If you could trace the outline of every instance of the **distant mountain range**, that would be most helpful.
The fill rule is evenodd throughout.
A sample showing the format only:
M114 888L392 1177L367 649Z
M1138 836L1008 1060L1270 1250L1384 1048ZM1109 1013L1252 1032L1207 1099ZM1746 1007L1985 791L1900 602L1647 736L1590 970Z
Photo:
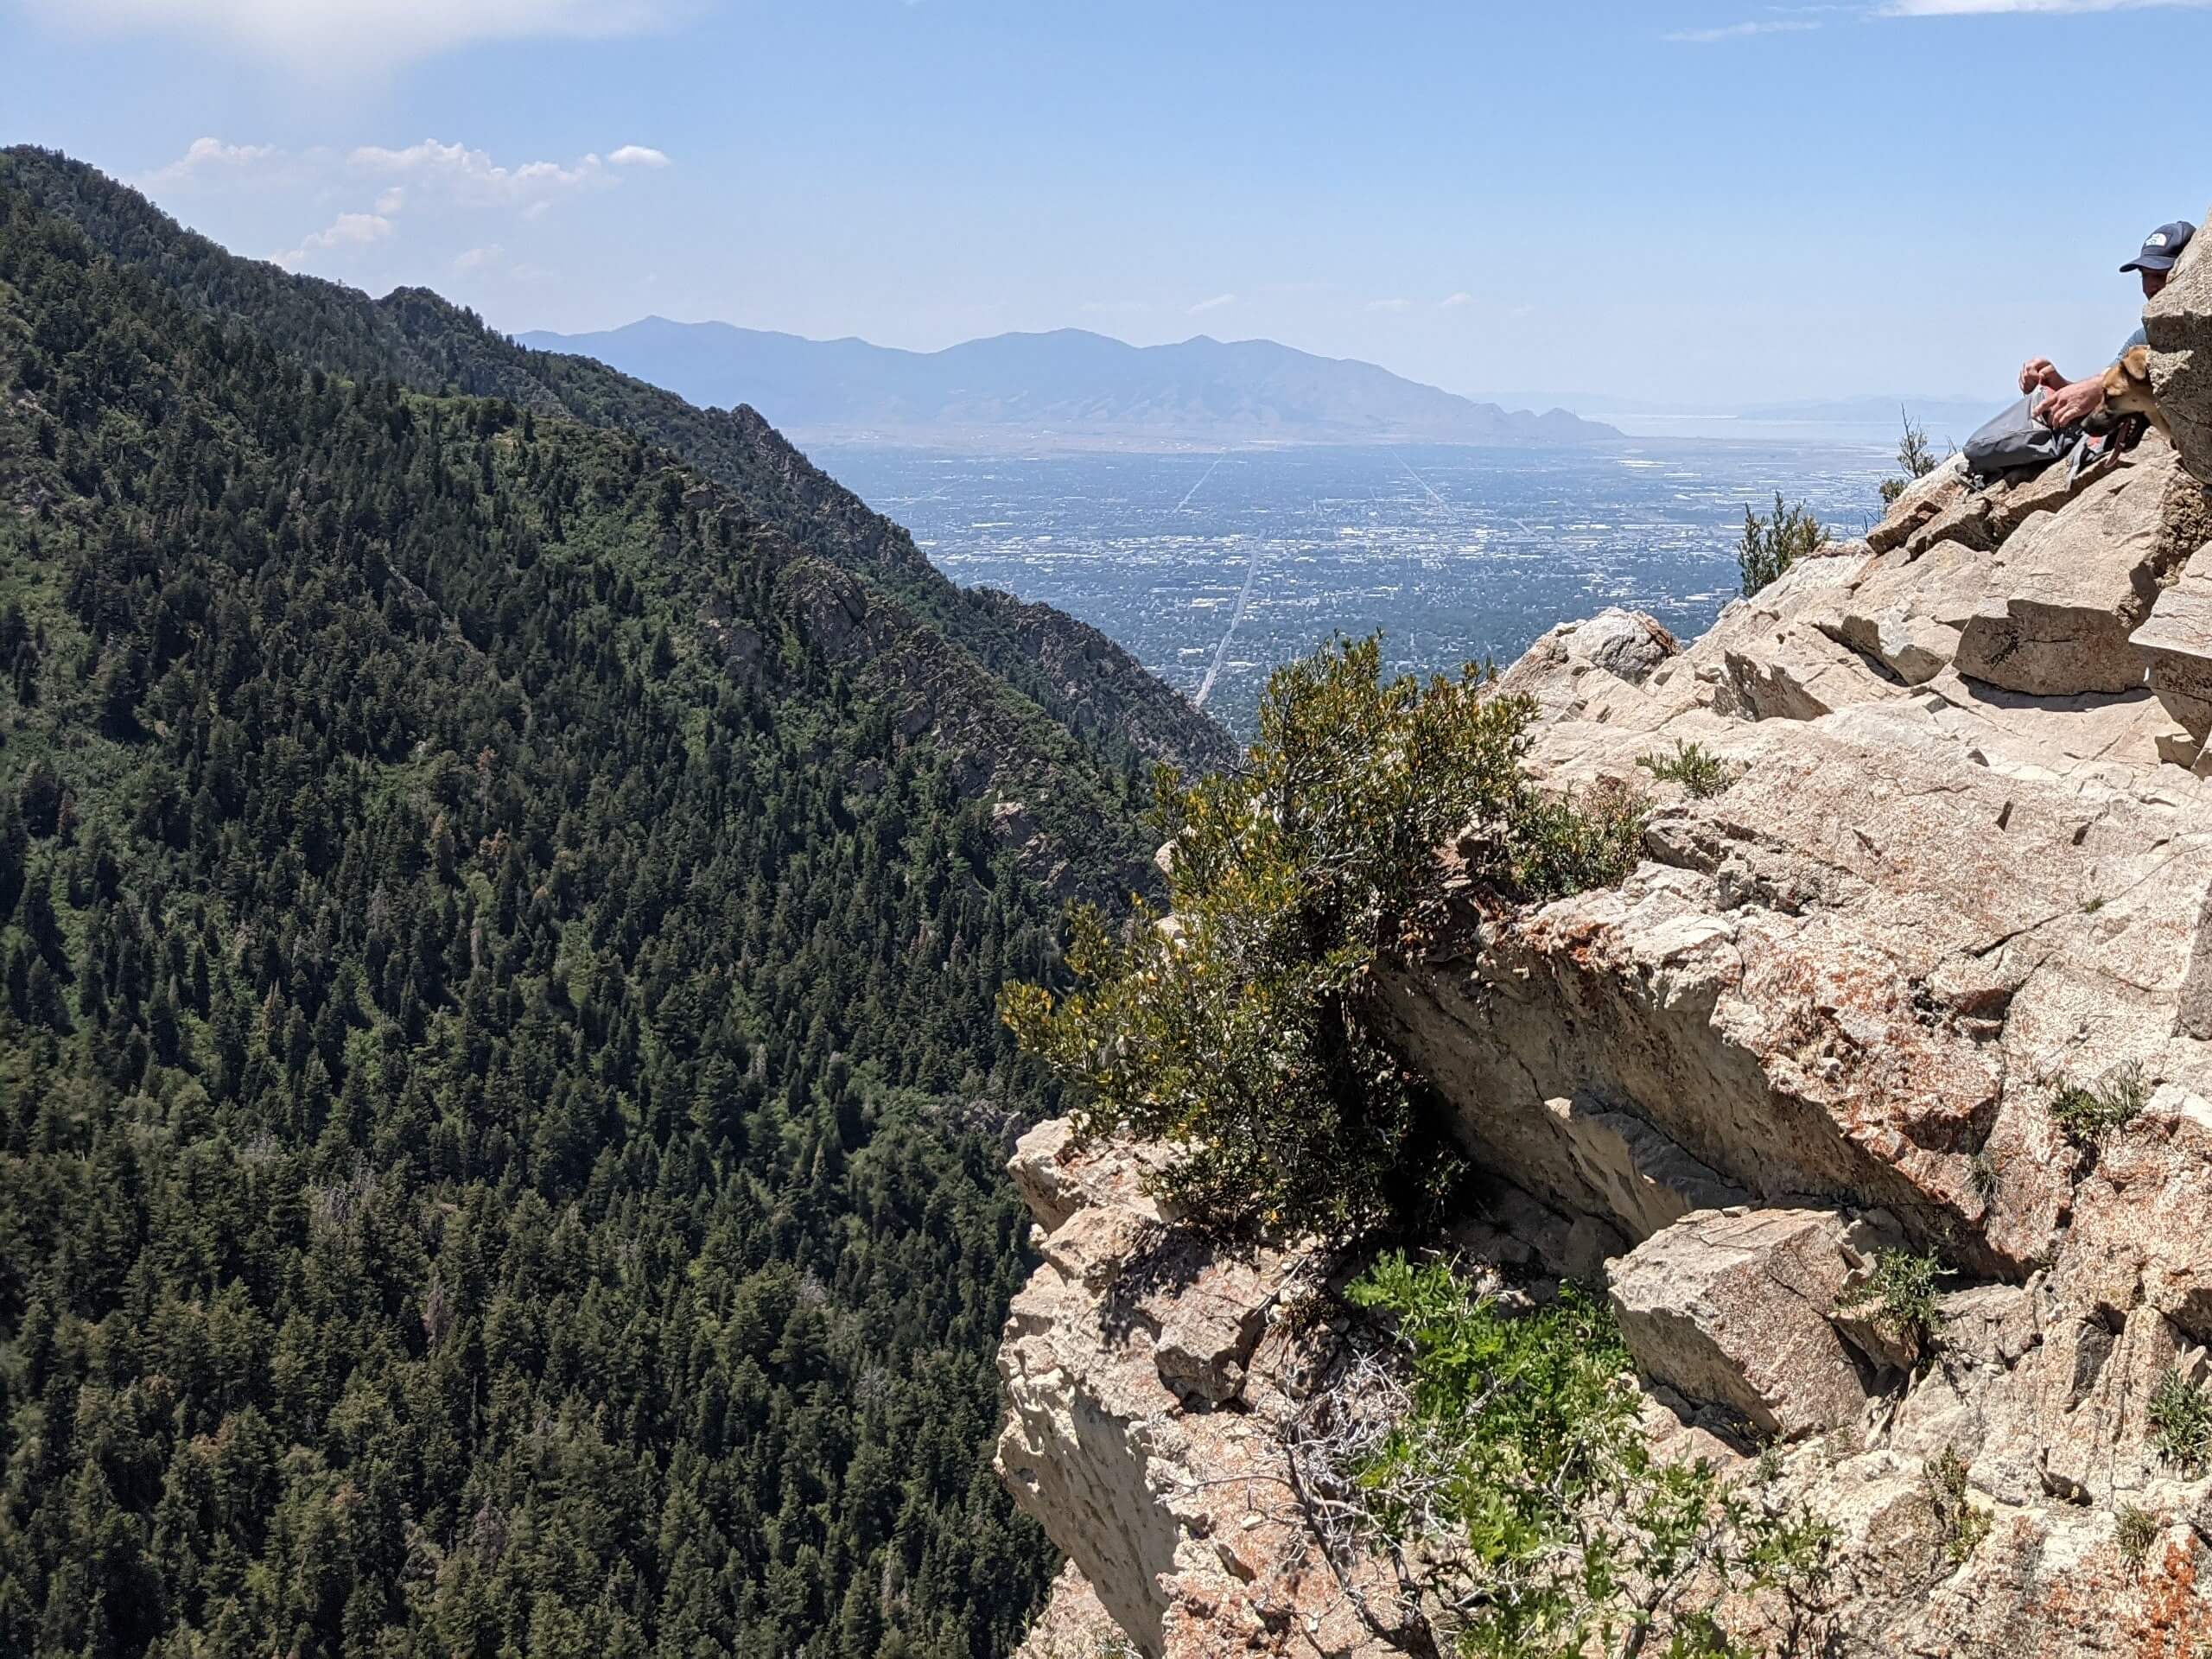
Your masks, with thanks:
M929 442L1020 435L1025 440L1337 442L1397 440L1490 447L1575 445L1620 437L1615 429L1556 410L1539 415L1475 402L1357 360L1325 359L1267 340L1222 342L1202 335L1174 345L1140 347L1084 330L1001 334L926 353L880 346L855 338L821 340L714 322L682 323L652 316L615 330L573 336L537 331L517 337L525 347L588 356L708 407L749 404L777 426L798 435Z

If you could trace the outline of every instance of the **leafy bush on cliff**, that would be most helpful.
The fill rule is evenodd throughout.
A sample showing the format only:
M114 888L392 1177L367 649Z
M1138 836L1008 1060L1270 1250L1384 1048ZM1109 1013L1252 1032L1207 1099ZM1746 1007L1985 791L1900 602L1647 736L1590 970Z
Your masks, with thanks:
M1829 540L1827 531L1803 504L1789 507L1777 492L1771 513L1763 519L1747 506L1737 554L1744 596L1754 595L1779 578L1799 560L1815 552Z
M1846 1312L1865 1307L1877 1322L1915 1348L1924 1348L1940 1331L1943 1318L1936 1286L1946 1272L1936 1255L1893 1249L1878 1251L1871 1274L1850 1287L1837 1300L1836 1307Z
M1638 756L1636 764L1648 772L1657 780L1676 782L1694 798L1707 798L1724 791L1742 774L1742 766L1726 760L1699 742L1676 740L1675 753L1649 753Z
M1423 1567L1429 1605L1440 1606L1459 1652L1485 1659L1631 1659L1661 1630L1678 1659L1718 1659L1743 1653L1714 1618L1722 1598L1769 1595L1783 1602L1784 1619L1812 1611L1827 1580L1835 1529L1808 1510L1781 1508L1699 1461L1661 1462L1642 1431L1629 1356L1605 1306L1569 1284L1549 1306L1516 1316L1473 1290L1441 1262L1414 1265L1393 1254L1349 1289L1355 1304L1392 1316L1410 1363L1403 1413L1351 1471L1371 1525Z
M2123 1067L2094 1085L2062 1078L2054 1086L2050 1104L2051 1116L2067 1138L2079 1147L2093 1147L2132 1121L2146 1105L2150 1093L2139 1066Z
M1083 1128L1128 1130L1174 1148L1163 1187L1192 1218L1231 1228L1353 1226L1408 1195L1396 1182L1400 1153L1413 1124L1415 1086L1375 1032L1370 1005L1371 982L1440 847L1456 836L1475 880L1511 899L1545 899L1617 879L1635 861L1642 810L1624 795L1578 803L1541 797L1522 772L1532 706L1525 699L1484 696L1484 676L1381 682L1377 642L1338 645L1275 671L1262 698L1258 739L1238 771L1186 785L1164 772L1156 788L1163 829L1173 836L1170 918L1141 912L1126 929L1089 910L1076 913L1068 962L1080 985L1063 998L1036 984L1010 987L1001 1008L1022 1046L1071 1083Z

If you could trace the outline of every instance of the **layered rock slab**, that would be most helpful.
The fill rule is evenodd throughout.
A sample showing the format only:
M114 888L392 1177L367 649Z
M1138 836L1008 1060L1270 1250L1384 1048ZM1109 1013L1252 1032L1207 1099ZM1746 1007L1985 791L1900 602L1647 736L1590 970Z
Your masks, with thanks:
M2175 757L2184 764L2196 763L2212 731L2212 548L2196 553L2177 581L2157 598L2146 620L2131 636L2130 643L2144 659L2150 690L2193 741L2196 753L2178 749Z
M1851 1274L1875 1246L1852 1249L1850 1223L1834 1211L1809 1209L1741 1210L1695 1212L1655 1235L1610 1266L1609 1291L1622 1334L1643 1373L1690 1401L1722 1406L1761 1436L1794 1440L1843 1427L1859 1418L1869 1396L1865 1366L1845 1343L1830 1318Z
M2212 1156L2197 1107L2166 1090L2112 1140L2082 1194L2096 1211L2027 1282L1967 1284L1939 1297L1939 1341L1910 1373L1876 1374L1856 1415L1837 1372L1830 1427L1751 1459L1678 1420L1680 1393L1656 1382L1643 1413L1657 1458L1707 1457L1753 1503L1808 1508L1836 1528L1835 1570L1821 1608L1795 1624L1775 1606L1730 1601L1721 1610L1739 1641L1849 1659L2018 1652L2048 1659L2182 1653L2175 1640L2212 1633L2212 1606L2197 1590L2209 1560L2199 1529L2212 1527L2212 1482L2162 1459L2150 1438L2147 1401L2167 1372L2205 1377L2202 1347L2159 1308L2183 1305L2198 1274L2181 1253L2211 1230L2198 1214L2145 1210L2144 1198L2190 1182ZM1416 1630L1385 1641L1356 1617L1345 1580L1317 1565L1282 1439L1294 1402L1342 1375L1271 1318L1235 1409L1198 1409L1162 1393L1143 1322L1128 1309L1160 1288L1147 1265L1173 1248L1137 1192L1143 1164L1124 1146L1065 1154L1077 1209L1056 1215L1050 1259L1016 1304L1001 1362L1010 1398L1001 1465L1014 1492L1072 1556L1034 1630L1029 1659L1091 1659L1122 1642L1150 1656L1425 1652ZM1802 1380L1727 1322L1770 1319L1773 1298L1798 1298L1808 1313L1833 1300L1853 1223L1796 1205L1778 1211L1692 1214L1666 1230L1714 1251L1718 1268L1684 1268L1698 1294L1658 1287L1650 1294L1682 1311L1689 1336L1744 1356L1789 1401L1811 1399ZM1946 1459L1965 1471L1959 1504L1985 1518L1987 1535L1961 1551L1957 1509L1928 1473ZM1309 1264L1279 1254L1259 1268L1279 1307L1311 1287ZM2139 1559L2121 1550L2117 1516L2129 1504L2152 1517L2152 1544ZM1666 1259L1656 1239L1616 1265L1632 1300L1638 1278ZM1542 1234L1562 1224L1519 1198L1494 1218ZM1453 1242L1481 1248L1516 1242L1485 1222L1456 1230ZM1386 1601L1383 1564L1368 1560L1347 1575ZM1716 1288L1748 1262L1764 1284L1737 1298Z
M2196 781L2172 770L2139 787L2133 772L2074 779L1993 768L1921 707L1891 702L1793 724L1705 727L1706 741L1741 775L1711 799L1674 798L1651 817L1643 864L1622 884L1526 912L1500 912L1447 872L1439 893L1449 918L1424 957L1382 976L1382 1003L1406 1055L1455 1109L1458 1129L1477 1159L1569 1211L1599 1215L1633 1240L1649 1235L1652 1212L1591 1180L1549 1102L1567 1098L1630 1116L1756 1201L1794 1194L1891 1209L1913 1235L1986 1262L2025 1261L2047 1247L2067 1200L2044 1077L2138 1061L2154 1079L2205 1075L2212 1051L2172 1036L2202 894L2212 883L2212 820ZM1575 776L1630 775L1648 734L1567 733Z
M2166 578L2186 554L2164 531L2169 515L2186 512L2187 496L2200 493L2169 448L2152 438L2135 464L2120 466L2083 493L2065 512L2034 514L1997 550L1980 575L1984 594L1964 622L1954 660L1961 674L2008 690L2041 696L2129 691L2143 683L2145 664L2128 638L2148 613Z
M2152 353L2151 366L2153 387L2163 413L2171 423L2185 464L2200 480L2212 485L2212 236L2202 234L2193 238L2161 293L2146 306L2143 322ZM2212 226L2211 212L2198 223Z
M1363 1622L1296 1501L1281 1428L1327 1355L1329 1331L1305 1331L1276 1310L1311 1291L1303 1257L1281 1249L1233 1255L1170 1222L1143 1190L1148 1157L1125 1147L1078 1148L1064 1122L1047 1122L1022 1138L1009 1167L1040 1227L1043 1262L1012 1303L998 1360L1007 1404L995 1465L1018 1506L1040 1522L1090 1589L1106 1619L1150 1659L1199 1659L1275 1653L1377 1656L1393 1650ZM1381 1565L1370 1588L1383 1599Z

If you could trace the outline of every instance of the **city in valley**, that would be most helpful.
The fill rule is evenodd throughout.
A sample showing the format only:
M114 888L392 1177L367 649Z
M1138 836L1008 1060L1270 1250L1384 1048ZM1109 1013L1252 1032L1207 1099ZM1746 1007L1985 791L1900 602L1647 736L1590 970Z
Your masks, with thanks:
M1840 540L1858 534L1879 514L1878 481L1896 467L1879 443L1732 442L1651 438L1559 450L1429 447L1291 447L1165 454L1081 453L985 456L903 448L814 448L812 455L881 512L908 527L937 564L955 580L1050 603L1098 626L1234 729L1246 734L1266 671L1335 634L1383 633L1386 659L1403 671L1449 672L1486 657L1503 665L1548 627L1616 603L1645 610L1687 639L1702 631L1739 588L1734 550L1747 506L1766 514L1777 491L1807 504Z

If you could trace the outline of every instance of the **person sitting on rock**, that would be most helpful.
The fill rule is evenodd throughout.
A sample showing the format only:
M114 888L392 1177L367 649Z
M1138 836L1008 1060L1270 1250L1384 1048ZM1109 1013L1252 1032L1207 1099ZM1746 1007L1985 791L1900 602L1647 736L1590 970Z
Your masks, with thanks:
M2059 430L2075 425L2103 406L2105 370L2081 380L2070 381L2046 358L2037 356L2022 365L2018 385L2024 394L2044 387L2050 394L2036 412L2037 419ZM2139 273L2145 302L2155 297L2164 287L2173 266L2196 230L2195 226L2183 220L2163 225L2145 239L2138 256L2120 270ZM2121 346L2119 358L2147 340L2140 325Z

